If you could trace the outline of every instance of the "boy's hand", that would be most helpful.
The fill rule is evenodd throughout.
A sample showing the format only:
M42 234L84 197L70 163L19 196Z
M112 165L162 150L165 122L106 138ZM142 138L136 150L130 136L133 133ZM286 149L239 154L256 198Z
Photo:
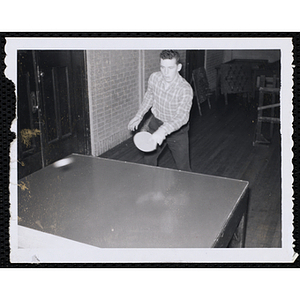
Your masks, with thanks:
M128 129L132 131L136 130L138 127L141 121L141 118L134 117L133 120L132 118L128 125Z
M164 140L165 140L166 136L165 131L162 129L160 128L152 134L152 139L159 145L161 145Z

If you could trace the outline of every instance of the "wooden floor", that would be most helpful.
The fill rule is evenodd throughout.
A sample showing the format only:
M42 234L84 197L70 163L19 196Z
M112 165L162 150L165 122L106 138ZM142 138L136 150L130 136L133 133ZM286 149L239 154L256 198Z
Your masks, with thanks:
M206 102L202 106L202 116L200 116L196 105L193 105L190 122L190 149L191 167L193 172L227 177L249 181L250 187L250 197L246 243L246 247L253 248L268 247L281 247L281 152L279 126L275 125L270 146L253 146L253 139L256 120L256 104L254 100L250 106L246 100L236 97L230 97L227 107L222 98L218 100L212 99L212 106L210 110ZM100 156L103 157L132 162L142 163L142 153L134 147L132 139L129 139ZM159 165L168 168L176 168L173 159L168 149L160 156ZM269 129L265 127L265 133L268 138Z

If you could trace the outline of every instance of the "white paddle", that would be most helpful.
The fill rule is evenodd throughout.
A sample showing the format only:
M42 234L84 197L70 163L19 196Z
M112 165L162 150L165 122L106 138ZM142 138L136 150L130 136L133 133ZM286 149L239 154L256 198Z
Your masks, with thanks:
M155 150L157 146L156 142L151 138L152 136L152 134L148 132L144 131L141 131L134 135L133 140L136 147L140 150L144 152L150 152Z

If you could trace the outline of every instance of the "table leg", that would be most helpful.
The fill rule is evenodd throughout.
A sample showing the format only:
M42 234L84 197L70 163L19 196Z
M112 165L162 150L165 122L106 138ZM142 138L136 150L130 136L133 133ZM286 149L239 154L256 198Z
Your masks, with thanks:
M233 236L231 242L230 240L229 247L232 248L243 248L245 247L246 229L247 222L248 208L248 199L247 197L246 209L243 214L238 226Z
M235 232L229 245L230 248L244 248L245 246L245 241L246 223L246 218L245 213L242 217L240 222Z
M246 229L248 212L249 192L248 188L247 190L240 200L238 205L232 213L231 217L228 221L226 225L212 246L212 247L217 248L241 248L245 247Z
M228 95L229 94L225 93L225 105L228 105Z

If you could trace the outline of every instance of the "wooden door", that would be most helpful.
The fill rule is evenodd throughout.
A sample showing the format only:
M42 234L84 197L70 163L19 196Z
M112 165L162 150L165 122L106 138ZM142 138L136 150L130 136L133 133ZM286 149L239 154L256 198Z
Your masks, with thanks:
M64 157L72 153L90 154L90 147L87 90L85 64L84 55L84 51L46 50L44 51L20 51L18 54L19 77L18 86L18 101L19 105L18 114L19 124L19 178L23 177Z
M192 73L193 70L196 69L200 67L204 67L205 53L205 51L203 50L187 50L186 53L186 79L189 83L191 81Z
M33 51L18 51L18 70L17 68L18 75L17 88L18 100L17 104L18 116L17 123L18 121L18 174L20 178L42 168L43 164L41 146L41 131L40 114L37 91L37 81L35 65L35 57Z

